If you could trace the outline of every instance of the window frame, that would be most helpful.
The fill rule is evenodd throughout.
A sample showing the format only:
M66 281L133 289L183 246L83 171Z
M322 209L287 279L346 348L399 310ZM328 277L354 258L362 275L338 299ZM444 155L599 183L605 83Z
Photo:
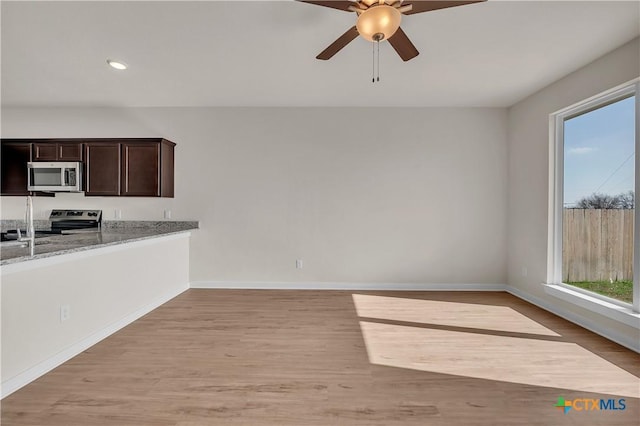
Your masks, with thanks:
M640 189L640 77L631 81L550 114L549 119L549 138L550 142L549 157L549 234L547 282L544 290L549 294L635 327L640 328L640 206L636 206L634 213L633 302L628 303L573 286L562 282L562 249L564 193L564 121L606 106L631 96L635 96L635 193Z

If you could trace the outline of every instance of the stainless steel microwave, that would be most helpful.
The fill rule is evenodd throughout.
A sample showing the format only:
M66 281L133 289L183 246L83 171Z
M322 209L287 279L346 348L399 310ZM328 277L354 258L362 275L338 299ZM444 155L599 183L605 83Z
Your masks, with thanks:
M73 192L82 192L82 163L78 162L28 162L28 191Z

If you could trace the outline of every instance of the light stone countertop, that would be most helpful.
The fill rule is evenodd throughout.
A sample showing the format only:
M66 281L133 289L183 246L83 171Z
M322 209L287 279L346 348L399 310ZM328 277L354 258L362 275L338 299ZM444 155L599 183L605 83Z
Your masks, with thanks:
M153 238L185 232L190 230L197 229L199 225L197 221L112 221L103 223L101 231L63 235L55 235L37 238L33 257L29 248L20 246L2 247L0 251L0 266L77 252Z

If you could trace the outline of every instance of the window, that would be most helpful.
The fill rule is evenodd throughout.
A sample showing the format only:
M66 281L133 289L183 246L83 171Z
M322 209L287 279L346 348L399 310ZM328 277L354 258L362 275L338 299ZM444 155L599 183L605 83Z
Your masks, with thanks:
M552 284L550 293L557 295L560 291L565 299L580 299L582 307L602 307L625 308L629 312L640 312L640 244L639 213L635 206L635 194L640 185L640 164L639 81L637 80L557 112L551 116L552 136L552 155L549 262L548 283Z

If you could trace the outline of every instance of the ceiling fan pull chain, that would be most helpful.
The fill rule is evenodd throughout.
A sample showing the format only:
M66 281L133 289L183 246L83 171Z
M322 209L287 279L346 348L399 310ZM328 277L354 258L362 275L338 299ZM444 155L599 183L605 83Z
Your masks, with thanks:
M372 83L375 83L375 47L372 43Z
M377 72L378 72L377 80L379 83L380 79L380 49L379 51L380 40L378 40L377 43L377 47L378 53L377 51L378 61L377 68L378 68Z

